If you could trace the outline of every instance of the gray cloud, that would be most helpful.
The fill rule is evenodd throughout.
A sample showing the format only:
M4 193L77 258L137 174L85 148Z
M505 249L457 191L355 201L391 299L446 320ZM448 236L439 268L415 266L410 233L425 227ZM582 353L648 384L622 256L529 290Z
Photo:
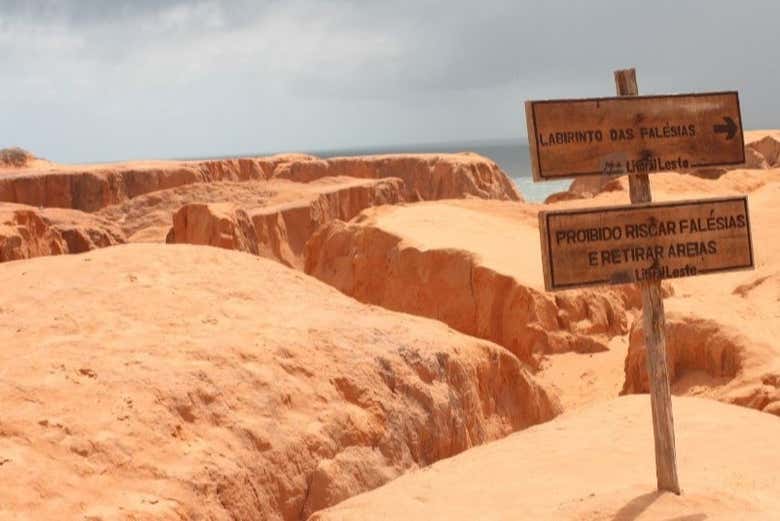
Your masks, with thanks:
M780 110L776 95L780 66L774 57L780 41L776 28L780 6L775 0L751 1L749 8L732 1L505 1L420 0L416 1L333 0L201 1L158 0L0 1L0 54L5 58L0 77L0 100L5 108L0 127L0 146L19 144L57 160L70 161L203 155L434 141L524 137L522 101L530 98L611 95L611 70L636 65L642 93L732 89L740 90L746 126L778 126Z
M179 7L191 7L214 3L200 0L81 0L2 0L0 4L0 11L9 18L32 18L42 21L56 21L65 22L77 26L91 25L97 23L111 23L119 19L123 22L148 16L154 16L162 12ZM228 2L219 2L220 7L227 7Z

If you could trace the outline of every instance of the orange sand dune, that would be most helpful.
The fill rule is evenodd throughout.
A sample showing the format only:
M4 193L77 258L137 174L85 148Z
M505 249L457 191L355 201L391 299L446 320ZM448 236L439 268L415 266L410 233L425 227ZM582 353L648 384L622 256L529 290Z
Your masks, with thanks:
M641 324L636 318L636 291L631 285L548 294L543 291L536 213L541 209L604 206L628 203L627 181L620 177L610 190L592 198L563 201L548 206L483 200L442 201L368 209L349 223L335 222L323 228L309 241L306 271L359 300L442 320L460 331L493 340L542 369L541 378L558 390L567 409L595 400L616 396L620 392L647 391ZM780 335L780 244L774 234L780 222L780 170L740 170L712 179L672 173L651 176L655 201L676 200L749 193L757 270L713 275L665 282L670 322L670 351L674 355L672 371L675 392L712 397L772 412L780 410L780 352L774 339ZM588 344L599 348L583 349Z
M560 410L555 400L509 352L493 344L456 333L440 323L360 304L331 288L281 264L242 253L201 246L150 244L130 244L69 256L44 257L0 264L0 449L0 519L235 519L300 520L314 511L381 484L405 472L554 416Z
M749 194L750 213L756 263L756 270L695 277L670 281L675 294L666 301L672 332L670 351L687 351L677 357L676 378L677 391L707 396L780 414L780 332L780 243L777 239L777 230L780 223L780 182L770 182ZM626 391L646 390L643 370L637 371L645 361L640 334L635 334L626 367L627 374ZM680 193L662 188L656 191L659 199L693 198L711 195L700 191Z
M615 396L647 391L637 288L625 286L548 293L543 290L537 219L540 209L627 204L626 178L578 182L551 205L527 204L496 164L472 154L380 156L323 160L308 156L76 166L32 163L0 172L0 261L0 312L0 403L12 405L0 412L0 519L309 519L541 519L702 521L713 519L776 519L780 510L779 431L780 401L780 204L780 142L773 131L751 133L749 169L700 173L711 178L673 173L652 175L654 198L660 201L749 193L757 270L665 281L670 371L675 398L683 497L655 494L648 396ZM465 450L555 417L564 407L566 416L456 456ZM89 250L127 241L159 244L126 244L66 257L24 258ZM412 471L409 475L365 495L349 499Z
M492 340L506 347L522 359L534 364L545 354L574 351L584 353L606 351L610 338L628 332L626 307L636 307L638 291L629 286L553 294L546 294L543 288L536 217L537 206L518 203L470 199L378 207L368 210L349 223L335 222L317 232L307 246L305 271L359 300L441 320L462 332Z
M674 398L679 472L683 495L656 493L649 397L635 396L598 404L469 451L404 476L376 490L358 496L311 517L310 521L434 520L463 521L545 520L616 521L728 521L739 520L770 521L780 516L780 451L776 450L780 432L780 421L774 417L742 408L694 398Z

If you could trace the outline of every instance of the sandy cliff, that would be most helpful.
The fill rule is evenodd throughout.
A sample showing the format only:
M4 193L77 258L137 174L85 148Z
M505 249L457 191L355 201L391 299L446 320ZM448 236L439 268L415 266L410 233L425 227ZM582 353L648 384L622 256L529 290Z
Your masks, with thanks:
M328 176L345 176L363 178L401 178L407 188L407 199L431 200L463 197L467 195L487 199L522 200L522 196L511 179L506 176L494 162L473 153L455 154L415 154L332 158L327 160L294 162L280 165L273 176L304 182Z
M393 177L405 180L407 198L436 199L472 195L477 197L519 200L521 196L513 184L494 162L474 154L432 154L353 157L322 160L312 156L296 155L199 161L152 161L94 165L56 165L0 171L0 201L13 202L35 206L72 208L90 212L149 193L197 183L257 180L279 178L305 183L324 177L341 176L378 179Z
M638 294L631 285L547 294L543 291L536 212L543 206L499 201L470 200L433 202L368 209L348 223L334 222L322 228L309 242L305 271L360 300L440 320L461 331L500 343L540 370L539 376L558 391L567 409L617 394L647 391L641 321L637 321ZM777 202L780 198L780 169L737 169L714 179L671 173L652 176L655 201L676 200L749 193L757 271L714 275L665 282L670 321L669 342L673 388L679 394L706 396L771 412L778 411L780 352L775 348L780 320L780 255L774 233L780 219ZM564 200L547 207L564 208L626 204L628 199L626 178L614 179L612 188L588 199Z
M99 247L104 247L124 243L125 237L121 230L110 221L97 216L66 209L41 209L23 205L0 203L0 262L22 259L46 255L55 255L67 253L79 253Z
M188 203L180 207L173 216L173 225L166 237L166 242L211 245L248 252L277 260L291 267L302 268L305 244L319 227L336 219L349 220L365 208L379 205L394 204L404 200L404 183L398 178L377 179L360 179L344 177L327 177L304 183L276 180L256 185L267 195L264 199L242 200L241 193L252 189L251 185L235 184L224 192L210 191L209 196L200 199L230 201L225 203Z
M780 169L739 169L730 171L716 179L706 179L678 173L652 174L651 182L654 201L668 201L742 194L748 194L756 266L756 270L725 273L667 281L674 293L664 303L669 316L669 345L673 390L679 394L701 395L777 414L778 385L780 354L776 340L780 333L780 245L775 237L780 217ZM630 344L624 366L625 374L622 393L643 392L647 389L641 324L635 323L630 334ZM628 197L628 182L623 176L613 181L614 186L592 198L560 202L550 207L581 207L626 204Z
M307 246L305 271L359 300L397 310L438 319L462 332L494 341L506 347L522 359L536 366L541 355L571 351L589 353L607 350L610 338L628 332L626 308L637 306L638 294L634 288L626 287L548 294L543 290L535 206L504 202L475 200L452 200L368 209L350 223L336 222L320 229Z
M154 161L81 166L66 166L29 159L0 169L0 209L8 202L44 208L74 208L72 220L95 221L90 215L78 216L76 210L93 214L119 226L125 238L132 242L188 242L196 244L231 243L200 235L215 218L213 213L185 208L213 203L235 205L235 212L252 216L253 245L247 250L300 268L305 242L319 226L333 219L350 219L366 207L400 202L451 197L470 197L520 200L521 196L512 182L493 162L472 154L430 154L321 159L311 156L297 155L200 161ZM15 249L15 258L75 251L26 244L22 233L9 246L6 239L0 238L0 250ZM104 240L83 243L94 248L106 245ZM178 229L170 229L176 212Z
M359 492L374 488L406 471L555 416L559 407L514 356L498 346L456 333L440 323L359 304L323 284L275 262L217 248L150 244L118 246L73 256L45 257L0 265L0 372L0 402L11 405L0 416L0 518L47 519L242 519L297 520Z
M753 168L776 168L780 167L780 131L776 130L757 130L755 131L749 131L745 133L746 152L748 157L747 166Z
M657 202L748 193L757 269L664 282L671 380L674 399L683 497L654 495L648 396L615 396L647 392L638 289L624 285L547 294L543 288L537 224L538 210L627 204L627 179L617 178L589 194L566 192L549 205L525 204L508 178L491 162L472 155L430 155L321 159L306 156L66 167L45 163L0 167L0 204L0 262L0 303L0 401L14 405L0 414L0 518L171 519L470 519L734 519L768 519L779 510L776 443L780 405L780 246L780 168L773 168L778 137L769 131L752 136L750 152L760 168L737 169L708 178L676 173L654 174L651 181ZM555 417L564 408L567 415L490 445L469 449ZM387 486L348 500L404 475Z
M669 349L672 356L671 364L676 388L682 393L702 395L780 415L780 347L777 341L780 336L780 246L776 232L780 217L780 182L768 182L750 193L749 199L756 264L756 270L674 280L675 294L665 303L669 313ZM646 374L642 368L645 355L640 332L637 328L631 335L631 345L625 367L626 377L623 392L639 392L647 389ZM659 186L659 196L667 199L677 195L670 187ZM767 180L778 179L779 171L768 171ZM684 194L691 197L699 194Z

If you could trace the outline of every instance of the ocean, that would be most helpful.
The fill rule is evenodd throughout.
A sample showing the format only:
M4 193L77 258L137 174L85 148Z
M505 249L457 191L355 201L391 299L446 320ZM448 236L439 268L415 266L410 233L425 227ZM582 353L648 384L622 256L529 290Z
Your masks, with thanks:
M322 158L341 156L405 153L438 153L473 152L489 158L498 164L515 182L526 200L534 202L540 202L553 193L566 190L570 184L571 180L539 182L534 182L532 178L528 146L522 144L522 140L512 141L472 142L465 143L437 144L373 148L328 150L308 152Z

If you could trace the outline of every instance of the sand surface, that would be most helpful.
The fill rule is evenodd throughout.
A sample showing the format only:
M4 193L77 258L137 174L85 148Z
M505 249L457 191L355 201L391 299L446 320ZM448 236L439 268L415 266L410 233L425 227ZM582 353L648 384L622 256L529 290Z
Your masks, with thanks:
M492 162L474 155L409 155L322 159L301 155L185 162L176 161L64 166L42 162L0 172L0 201L0 215L0 281L0 402L13 405L0 414L0 519L266 519L270 520L375 519L541 519L694 521L780 518L780 244L780 181L778 131L755 131L748 135L757 168L711 173L714 179L672 173L652 175L654 200L665 201L748 193L757 269L664 282L669 360L677 428L682 497L655 493L648 395L644 351L636 287L623 286L545 293L540 260L537 214L542 209L627 205L627 179L610 179L595 196L571 191L550 205L524 203L511 182ZM20 259L104 248L77 255Z
M364 305L307 276L269 260L220 248L156 244L129 244L76 255L42 257L0 264L0 403L9 404L0 415L0 519L237 519L298 520L318 509L377 486L405 472L554 416L560 408L515 357L497 345L456 333L440 323Z
M638 293L630 286L548 294L544 291L537 214L541 206L525 203L470 199L425 202L368 209L346 226L335 224L323 230L311 241L306 271L363 301L442 320L458 330L497 342L540 370L541 379L558 391L565 407L575 407L595 399L616 397L623 385L623 363L628 346L627 334L634 319ZM440 297L443 293L450 297L443 301Z
M415 204L401 207L386 207L371 213L373 224L379 228L399 237L421 250L458 249L472 252L480 264L513 277L521 284L543 289L544 285L541 270L536 212L532 205L496 201L489 204L482 200L469 199ZM522 244L522 247L509 247Z
M621 177L616 189L589 199L578 199L547 205L473 199L436 201L369 209L345 226L333 225L313 241L307 271L360 300L439 319L464 332L494 340L540 368L540 378L558 392L565 407L569 408L647 388L632 382L644 372L642 336L637 327L638 308L632 306L632 294L609 294L626 290L627 286L544 294L540 260L537 214L540 209L609 206L628 203L627 182ZM665 281L669 295L665 303L676 334L670 339L682 349L675 368L673 391L679 394L697 395L774 411L779 407L780 352L774 340L780 333L780 244L774 236L780 220L780 170L734 170L716 180L672 173L653 175L651 182L656 202L748 193L757 269ZM522 342L532 331L510 328L522 321L538 320L541 328L548 332L563 327L572 334L598 338L600 347L585 353L573 343L561 351L551 339L540 352ZM581 312L583 304L565 305L568 299L583 298L589 307L601 297L608 303L606 316L623 316L624 326L599 325L599 313L592 309ZM738 367L725 367L717 352L695 340L714 327L713 342L721 339ZM526 297L521 304L513 303L497 277L509 277L514 288L527 288L536 298ZM405 292L402 288L424 285L437 289L431 295ZM479 278L480 270L490 270L496 277ZM436 297L436 292L451 295L447 304ZM481 318L482 314L503 318L502 323ZM625 363L632 340L630 372ZM545 322L544 309L555 318ZM538 304L549 297L548 308Z
M334 520L347 521L445 519L451 521L529 520L634 521L656 520L703 521L745 519L769 521L776 518L780 509L780 452L776 448L780 433L780 421L774 417L746 409L695 398L675 398L674 403L682 496L656 493L649 398L643 395L603 402L483 446L405 476L377 490L358 496L313 517L312 521Z

